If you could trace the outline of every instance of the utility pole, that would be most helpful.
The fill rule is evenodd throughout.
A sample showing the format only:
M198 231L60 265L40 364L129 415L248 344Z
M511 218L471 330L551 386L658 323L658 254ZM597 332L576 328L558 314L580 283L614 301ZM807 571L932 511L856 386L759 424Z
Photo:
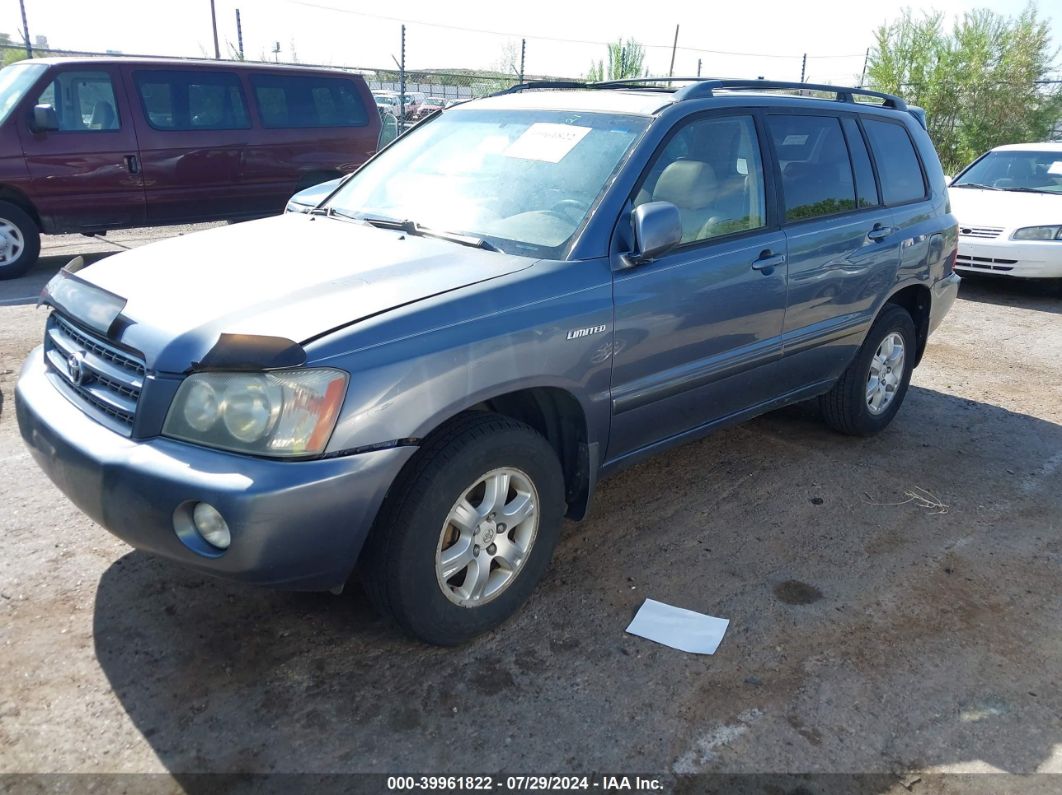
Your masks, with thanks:
M244 60L244 49L242 29L240 9L235 9L238 44L239 60Z
M401 38L400 61L399 65L400 69L400 121L405 119L406 89L405 53L406 49L406 28L403 23L401 26Z
M216 60L220 60L220 52L217 28L215 5L215 0L210 0L212 22L213 40Z
M519 82L524 83L525 67L526 43L526 39L521 39L521 51L519 75Z
M869 54L869 46L866 51L864 63L861 78L859 85L860 89L864 86L867 68L868 68Z
M281 47L279 41L276 41L274 45L273 52L275 59L275 63L279 63L279 52L281 51Z
M698 57L697 70L697 77L701 77L702 63L702 59Z
M808 54L804 53L802 62L800 83L805 82L806 70L807 55Z
M673 47L669 72L669 77L672 77L674 73L674 66L675 58L677 47L677 41L679 33L679 26L677 23L674 38Z
M32 58L33 56L25 6L25 0L20 0L20 3L23 29L22 30L25 46L26 53L28 58Z

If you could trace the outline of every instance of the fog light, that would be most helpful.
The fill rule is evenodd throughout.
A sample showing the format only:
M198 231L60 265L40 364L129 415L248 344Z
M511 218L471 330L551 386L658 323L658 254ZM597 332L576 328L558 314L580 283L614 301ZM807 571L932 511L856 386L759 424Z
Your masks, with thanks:
M211 504L200 502L195 505L193 512L193 522L196 530L203 539L213 546L219 549L227 549L231 542L231 535L227 524L221 514Z

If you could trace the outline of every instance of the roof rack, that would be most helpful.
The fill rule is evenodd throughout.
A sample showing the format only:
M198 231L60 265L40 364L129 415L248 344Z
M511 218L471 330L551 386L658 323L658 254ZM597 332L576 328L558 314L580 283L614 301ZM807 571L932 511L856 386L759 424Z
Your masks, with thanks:
M753 79L686 77L642 77L595 82L565 81L531 81L513 86L498 93L506 94L535 89L608 89L623 88L656 91L672 91L676 101L713 97L716 90L780 90L825 92L835 94L838 102L856 103L856 95L881 99L884 107L906 111L907 106L903 99L894 95L861 88L808 83ZM670 83L687 83L681 87L671 87Z

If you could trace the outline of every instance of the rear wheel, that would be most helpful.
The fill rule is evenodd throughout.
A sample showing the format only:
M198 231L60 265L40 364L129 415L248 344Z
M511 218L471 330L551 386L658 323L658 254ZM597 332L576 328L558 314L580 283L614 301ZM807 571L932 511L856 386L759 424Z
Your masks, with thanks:
M900 407L908 389L916 354L916 336L914 323L909 313L900 306L889 304L884 307L872 326L860 350L831 391L819 399L822 414L827 424L837 431L851 435L869 436L878 433L890 423Z
M559 534L564 508L564 485L560 464L551 445L530 427L501 415L478 413L461 417L428 439L388 499L358 564L372 602L409 632L427 642L442 645L455 645L498 626L523 604L546 569Z
M40 250L40 232L34 220L21 208L9 202L0 201L0 279L14 278L25 274L37 261Z

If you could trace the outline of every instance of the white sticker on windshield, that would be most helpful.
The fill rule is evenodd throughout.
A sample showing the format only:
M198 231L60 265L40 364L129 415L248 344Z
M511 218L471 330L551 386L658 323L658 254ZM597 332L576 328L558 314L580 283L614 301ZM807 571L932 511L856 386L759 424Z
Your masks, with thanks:
M586 127L552 123L535 123L509 145L504 154L510 157L556 163L561 160L590 132L591 128Z
M782 143L782 145L788 146L789 145L801 146L806 144L809 135L805 135L791 134L786 136Z
M1048 174L1057 175L1062 175L1062 161L1054 161L1049 167L1047 171Z

